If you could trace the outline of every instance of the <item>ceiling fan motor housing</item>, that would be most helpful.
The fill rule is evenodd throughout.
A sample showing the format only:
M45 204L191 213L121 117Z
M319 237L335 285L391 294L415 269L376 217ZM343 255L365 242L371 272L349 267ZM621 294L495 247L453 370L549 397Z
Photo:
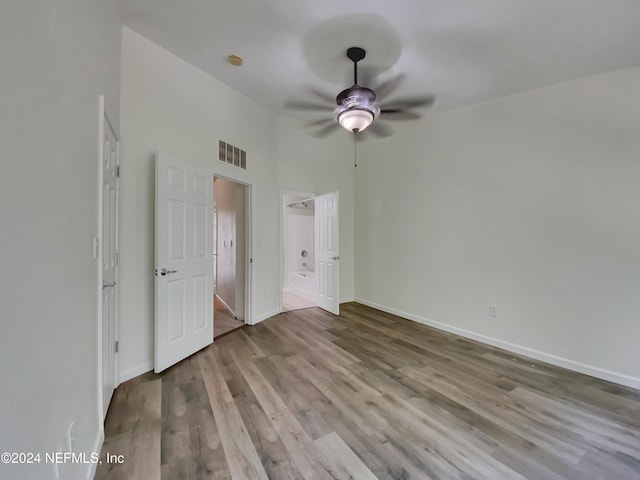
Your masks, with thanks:
M367 128L379 114L380 110L379 106L375 104L376 96L372 89L355 85L337 94L336 102L338 105L334 112L336 119L341 126L355 134Z
M357 85L351 87L340 92L336 98L336 103L340 106L347 108L353 106L365 107L372 106L376 100L376 95L374 91L366 87L362 87Z
M376 96L374 91L366 87L355 85L340 92L336 98L337 107L334 112L337 117L346 110L354 108L355 109L368 110L372 115L374 119L380 114L380 107L375 103Z

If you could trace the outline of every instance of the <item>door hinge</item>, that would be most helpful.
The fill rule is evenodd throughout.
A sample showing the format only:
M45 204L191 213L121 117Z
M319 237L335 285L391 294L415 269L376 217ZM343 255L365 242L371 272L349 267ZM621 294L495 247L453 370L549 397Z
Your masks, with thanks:
M253 263L253 259L251 257L249 263L252 264Z
M115 350L114 348L115 353L118 353L119 351L119 341L116 340L115 343Z
M118 179L120 176L120 165L117 165L115 169L115 175Z
M115 255L115 265L119 265L119 252L116 252Z

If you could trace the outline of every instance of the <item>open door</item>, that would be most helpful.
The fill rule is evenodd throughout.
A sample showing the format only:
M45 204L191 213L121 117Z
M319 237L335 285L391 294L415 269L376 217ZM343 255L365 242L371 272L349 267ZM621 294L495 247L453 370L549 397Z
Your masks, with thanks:
M332 192L315 197L315 217L316 263L315 267L318 280L318 306L334 314L339 316L339 285L338 218L338 192Z
M104 421L113 393L117 385L116 371L117 367L117 322L118 300L118 233L119 177L119 138L104 109L104 97L100 96L99 102L100 118L99 126L101 146L100 156L101 168L102 197L100 201L101 209L101 250L100 254L102 273L101 346L102 412Z
M156 155L155 244L155 372L160 372L213 342L213 291L212 228L213 201L211 176L206 169L199 170L193 166L159 153Z

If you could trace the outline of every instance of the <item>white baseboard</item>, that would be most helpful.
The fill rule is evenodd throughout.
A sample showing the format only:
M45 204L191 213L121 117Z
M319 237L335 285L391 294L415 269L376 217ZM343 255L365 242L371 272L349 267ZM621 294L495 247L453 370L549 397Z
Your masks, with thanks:
M512 352L564 368L640 390L640 378L635 377L579 362L499 339L421 317L357 297L355 301L364 305L414 321L437 329L452 333L503 349Z
M221 297L216 294L215 296L220 302L231 316L235 319L237 319L237 316L233 309L223 300L222 301Z
M94 447L92 451L100 455L102 446L104 441L104 433L101 428L98 433ZM97 463L89 463L87 473L85 476L86 480L92 480L94 479L97 467Z
M349 303L355 301L354 297L349 297L345 298L341 298L339 301L340 304L347 303Z
M255 316L252 325L254 325L263 321L271 317L279 314L280 312L278 308L272 310L262 314Z
M129 369L120 373L119 378L119 384L123 383L131 379L148 372L154 369L154 364L153 359Z

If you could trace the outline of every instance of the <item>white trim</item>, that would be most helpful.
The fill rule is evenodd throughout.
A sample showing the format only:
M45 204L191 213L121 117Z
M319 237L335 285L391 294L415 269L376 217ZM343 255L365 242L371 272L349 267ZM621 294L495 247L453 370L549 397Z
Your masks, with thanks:
M103 431L99 431L97 436L96 441L94 445L93 452L99 455L101 454L101 450L105 437ZM90 480L94 479L96 472L97 467L97 463L89 463L87 473L85 476L86 480Z
M428 319L369 301L361 298L356 298L355 301L364 305L414 321L421 324L452 333L503 349L557 366L640 390L640 378L635 377L586 364L520 345L495 338Z
M104 142L105 126L109 129L116 141L116 150L117 166L120 167L120 136L113 126L106 111L104 95L98 95L98 154L97 213L96 217L97 223L97 233L94 239L94 248L97 243L97 250L95 258L97 265L97 281L96 285L97 305L97 368L98 412L98 418L99 430L103 431L106 414L103 403L104 399L103 388L103 340L102 336L103 328L103 251L104 247L103 242L103 182ZM116 270L116 282L115 293L116 299L115 322L115 341L118 342L119 304L118 285L119 279L119 260ZM119 255L119 197L120 193L119 180L117 180L116 195L116 231L115 235L116 243L116 251ZM115 378L114 389L119 385L118 378L118 353L116 352L114 360Z
M341 304L353 302L355 301L355 299L352 295L351 297L343 298L339 299L339 303Z
M97 190L97 210L96 214L97 230L96 237L94 237L94 249L97 244L97 252L93 252L97 263L96 294L97 311L96 326L97 336L96 340L97 370L96 374L97 384L97 400L98 430L103 434L105 415L103 401L104 401L103 388L103 347L102 343L103 303L103 259L102 255L103 221L103 166L104 144L104 129L105 111L104 107L105 99L104 95L98 95L98 153L97 157L98 167Z
M282 313L277 308L260 315L257 315L252 325L254 325L267 319L279 314L280 313Z
M148 372L154 370L154 363L153 359L149 360L123 372L120 372L119 379L118 383L121 384L131 379Z
M237 319L237 317L235 313L231 307L225 302L224 301L219 295L216 294L214 295L227 311L234 319Z
M245 296L244 323L248 324L252 318L253 310L252 294L253 290L253 229L254 196L253 191L254 187L252 183L246 183L245 213Z

